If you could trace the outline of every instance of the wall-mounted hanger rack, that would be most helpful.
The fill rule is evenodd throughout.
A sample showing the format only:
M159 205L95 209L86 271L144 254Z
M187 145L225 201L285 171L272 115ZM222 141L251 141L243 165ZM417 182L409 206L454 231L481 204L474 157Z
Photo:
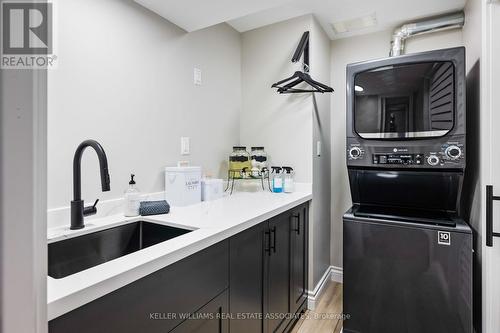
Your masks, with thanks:
M317 92L322 93L335 91L330 87L314 80L309 74L309 31L305 31L302 36L298 46L292 58L293 63L300 61L300 59L303 55L303 72L297 71L291 76L272 85L272 88L277 88L277 92L281 94L286 93L294 93ZM293 88L303 82L311 86L314 89L305 89Z

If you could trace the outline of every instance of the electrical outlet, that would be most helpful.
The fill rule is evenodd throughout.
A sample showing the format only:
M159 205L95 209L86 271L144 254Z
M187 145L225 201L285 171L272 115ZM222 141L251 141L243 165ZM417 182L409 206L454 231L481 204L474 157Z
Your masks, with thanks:
M189 155L190 153L190 138L188 137L181 137L181 155Z
M194 68L193 74L194 76L194 84L197 85L201 85L202 83L202 73L201 69L197 68Z

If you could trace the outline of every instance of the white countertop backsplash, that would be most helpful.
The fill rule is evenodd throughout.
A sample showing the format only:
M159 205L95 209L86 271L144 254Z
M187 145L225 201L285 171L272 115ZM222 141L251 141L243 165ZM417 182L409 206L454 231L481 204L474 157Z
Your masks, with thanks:
M120 198L100 201L97 205L97 214L89 217L85 217L85 222L113 215L123 214L124 198ZM73 198L68 199L68 206L57 208L48 209L47 214L47 226L49 230L59 227L69 226L70 220L70 202ZM158 192L154 193L142 194L142 201L157 200L165 200L165 192ZM92 205L94 201L92 199L84 202L86 206Z
M138 221L146 221L193 230L188 233L122 257L60 279L48 278L48 320L53 319L186 257L294 207L312 199L312 184L296 183L296 192L288 194L283 193L275 194L267 191L251 192L235 192L218 200L205 202L185 207L171 207L170 214L129 218L123 216L123 199L104 201L98 205L98 214L85 220L86 228L79 230L69 230L70 219L69 207L48 210L48 230L47 235L49 243L116 226ZM145 195L143 200L163 200L162 192Z

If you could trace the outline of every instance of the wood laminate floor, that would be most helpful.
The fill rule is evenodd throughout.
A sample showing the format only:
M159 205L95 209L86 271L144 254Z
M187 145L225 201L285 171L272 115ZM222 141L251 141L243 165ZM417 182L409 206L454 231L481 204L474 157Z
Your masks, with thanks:
M342 310L342 284L331 282L323 293L316 305L316 309L314 311L308 310L305 314L302 319L299 320L291 332L292 333L340 333L342 326L342 322L341 318Z

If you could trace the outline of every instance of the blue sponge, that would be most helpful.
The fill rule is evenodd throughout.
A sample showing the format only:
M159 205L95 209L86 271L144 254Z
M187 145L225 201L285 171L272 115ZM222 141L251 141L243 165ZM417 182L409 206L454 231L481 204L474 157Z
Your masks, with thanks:
M140 203L140 205L139 212L141 216L154 215L165 214L169 213L170 207L166 200L162 200L160 201L144 201Z

